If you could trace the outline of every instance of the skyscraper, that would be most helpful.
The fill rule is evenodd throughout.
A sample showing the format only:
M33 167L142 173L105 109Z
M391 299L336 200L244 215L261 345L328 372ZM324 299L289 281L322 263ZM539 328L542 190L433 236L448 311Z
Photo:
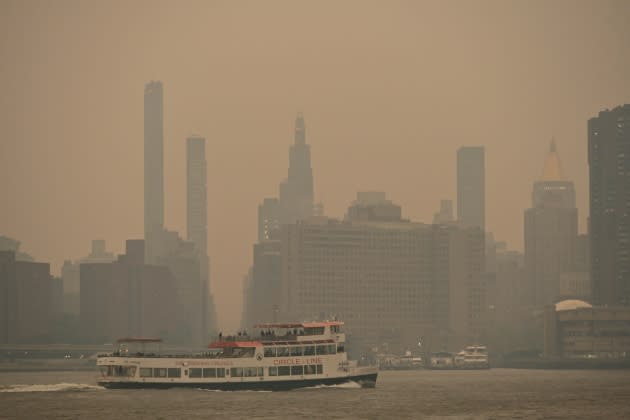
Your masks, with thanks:
M155 255L155 242L159 237L164 225L163 162L163 89L161 81L152 81L146 84L144 94L144 223L147 259L149 263L153 262Z
M542 178L534 183L532 195L532 207L526 210L524 218L525 222L525 267L528 278L528 300L539 307L555 302L560 297L560 274L572 271L574 255L576 249L578 230L578 214L575 202L575 194L573 182L565 178L555 143L552 139L549 152L546 158Z
M588 120L588 160L589 164L590 208L591 276L593 303L600 305L630 304L630 103L610 110L601 111L598 116Z
M187 138L187 239L194 243L197 250L201 255L207 255L207 193L206 188L207 172L207 168L205 156L205 138L197 136L192 136Z
M473 227L479 227L485 231L485 151L483 146L477 147L461 147L457 152L457 217L458 221L466 226Z
M212 299L210 297L210 287L209 260L207 246L207 165L205 155L205 138L198 136L192 136L187 139L187 239L194 244L200 267L199 272L201 287L201 323L202 339L206 336L213 317Z
M288 178L280 184L280 191L281 223L284 224L292 223L298 220L307 218L313 214L313 205L314 201L313 188L313 180L310 155L310 147L306 142L306 129L304 119L302 113L298 113L295 123L294 143L290 148Z
M274 197L270 198L265 198L262 203L258 206L258 241L261 242L269 239L273 236L273 232L278 230L280 226L280 213L279 200Z

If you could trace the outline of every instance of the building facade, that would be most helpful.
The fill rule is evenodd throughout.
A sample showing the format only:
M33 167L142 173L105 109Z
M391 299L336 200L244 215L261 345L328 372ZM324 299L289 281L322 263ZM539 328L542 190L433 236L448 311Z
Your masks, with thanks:
M560 280L561 273L572 271L578 235L578 213L575 203L575 194L573 182L565 178L554 140L552 141L549 152L545 161L542 177L534 183L532 195L532 207L526 210L524 215L525 265L531 285L529 299L532 304L541 308L560 299L561 295Z
M466 226L473 227L478 227L485 231L485 148L480 146L478 147L461 147L457 152L457 220Z
M591 118L588 122L588 151L590 196L589 201L590 212L589 231L591 247L591 279L593 303L597 305L630 305L630 214L628 210L630 206L630 103L610 110L601 111L597 117Z
M46 263L16 260L15 251L0 251L0 344L45 343L50 342L54 310L53 306L55 298L54 282L50 274L50 265Z
M146 243L147 261L152 262L156 254L154 250L154 243L159 239L159 235L164 226L164 198L163 137L163 87L161 81L151 81L145 85L144 96L144 231Z
M471 342L477 342L484 333L485 311L485 291L483 281L483 265L484 243L482 231L477 228L462 228L455 226L436 226L405 222L357 221L316 218L284 226L281 239L282 289L281 315L287 319L311 319L336 317L345 320L349 336L357 348L368 349L386 342L401 351L423 342L426 349L443 349L456 350Z
M310 217L313 213L314 198L313 181L311 162L310 145L306 143L306 127L303 115L299 113L295 121L294 144L290 146L288 175L286 180L281 183L279 188L280 218L282 224L287 224Z

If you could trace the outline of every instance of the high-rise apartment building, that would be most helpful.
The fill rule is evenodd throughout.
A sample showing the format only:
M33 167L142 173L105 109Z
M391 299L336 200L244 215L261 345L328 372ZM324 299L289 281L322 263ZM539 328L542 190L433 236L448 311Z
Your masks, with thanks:
M148 261L152 262L156 254L155 243L159 238L164 225L164 190L163 186L164 180L163 157L163 89L161 81L153 81L146 84L144 92L144 228Z
M313 178L311 165L310 146L306 142L306 127L302 113L299 113L296 119L295 124L294 144L290 146L288 178L280 184L280 192L279 199L281 210L281 224L293 223L297 220L301 220L310 217L313 213L314 198L313 185Z
M575 192L573 182L565 178L555 143L553 139L545 162L542 177L534 183L532 195L532 207L525 211L525 230L524 234L525 242L525 267L529 281L529 301L538 307L555 302L560 297L560 274L572 270L575 251L577 246L578 224L578 213L575 202Z
M590 198L590 220L589 227L591 259L591 279L593 303L599 305L630 305L630 103L610 110L601 111L597 117L591 118L588 122L588 151Z
M465 226L474 227L478 227L485 231L485 148L481 146L479 147L461 147L457 152L457 220Z

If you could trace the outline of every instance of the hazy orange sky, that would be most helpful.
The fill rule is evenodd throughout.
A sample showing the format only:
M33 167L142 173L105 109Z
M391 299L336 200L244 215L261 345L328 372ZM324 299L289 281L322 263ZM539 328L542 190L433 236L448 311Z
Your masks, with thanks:
M22 241L22 249L42 261L50 261L56 274L63 260L87 255L91 239L104 238L113 252L123 252L125 239L143 236L143 84L152 79L164 81L165 143L165 225L185 234L185 136L194 133L207 137L208 183L208 227L212 290L217 302L221 329L237 328L240 319L242 279L252 261L251 249L256 237L256 207L264 197L277 195L277 185L286 174L295 113L304 111L311 148L316 200L324 201L326 215L341 217L358 190L382 190L403 207L404 217L429 223L442 198L455 198L455 153L461 145L486 145L487 228L514 249L523 249L523 210L530 205L532 183L540 174L551 136L555 137L567 177L575 180L581 231L585 230L588 209L587 120L601 110L630 102L630 1L156 1L0 1L0 233Z

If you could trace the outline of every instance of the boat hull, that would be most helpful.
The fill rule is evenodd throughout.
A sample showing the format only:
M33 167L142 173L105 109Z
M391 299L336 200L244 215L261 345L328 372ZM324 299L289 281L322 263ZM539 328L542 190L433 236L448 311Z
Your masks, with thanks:
M175 382L165 383L129 381L99 381L98 385L102 386L109 389L158 389L189 388L213 390L230 391L250 390L259 391L284 391L308 387L340 385L353 382L358 384L363 388L375 388L378 372L344 377L291 380L281 381L264 381L254 382L250 381L236 382L210 382L206 383L194 382Z

